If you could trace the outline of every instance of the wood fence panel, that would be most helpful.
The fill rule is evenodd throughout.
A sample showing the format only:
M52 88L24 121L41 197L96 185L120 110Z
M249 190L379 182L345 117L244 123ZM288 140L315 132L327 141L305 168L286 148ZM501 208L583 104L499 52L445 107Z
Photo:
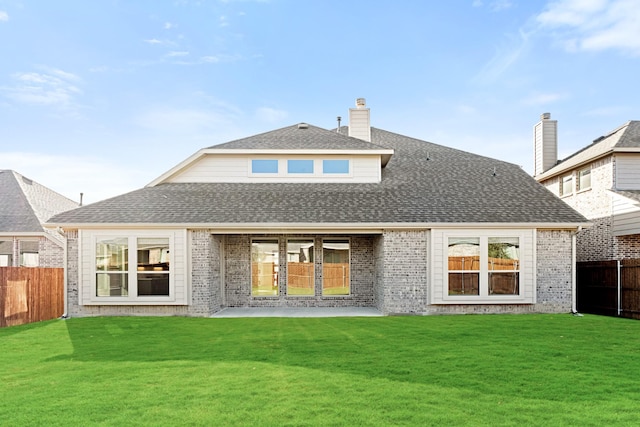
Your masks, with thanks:
M64 270L59 268L0 267L0 327L10 326L57 318L64 314Z
M636 319L640 319L640 260L635 259L633 260L623 260L621 263L621 316Z
M586 313L617 316L617 261L599 261L597 262L581 262L577 263L577 307L578 311Z

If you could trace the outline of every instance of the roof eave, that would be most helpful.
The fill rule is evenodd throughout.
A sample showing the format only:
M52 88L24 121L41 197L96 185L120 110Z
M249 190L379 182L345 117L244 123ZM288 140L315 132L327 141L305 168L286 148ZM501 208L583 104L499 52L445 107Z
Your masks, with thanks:
M315 233L357 233L380 234L385 230L394 230L454 228L465 229L554 229L577 230L591 226L591 222L529 222L495 223L430 223L423 222L415 223L398 223L389 222L385 223L46 223L45 227L55 229L60 228L68 230L83 229L140 229L144 228L163 229L208 229L221 234L233 234L253 232L265 233L265 229L274 234L288 234L300 232Z

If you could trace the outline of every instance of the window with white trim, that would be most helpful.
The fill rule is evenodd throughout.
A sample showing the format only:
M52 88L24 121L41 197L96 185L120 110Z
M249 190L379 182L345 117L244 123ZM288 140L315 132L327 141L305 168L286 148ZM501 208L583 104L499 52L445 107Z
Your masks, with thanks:
M520 296L520 237L515 236L501 237L482 236L460 237L455 237L448 237L447 244L447 257L448 265L447 284L448 296L476 296L480 297L505 296Z
M96 236L95 241L95 297L102 298L129 300L156 298L167 298L172 295L173 283L171 272L171 254L172 238L165 236Z
M20 267L39 267L39 242L36 240L20 240L19 243Z
M573 176L571 175L566 175L568 176L561 177L560 181L559 194L561 196L571 195L573 192Z
M288 159L287 162L287 174L314 174L314 160L308 159L310 160L304 159Z
M585 168L587 169L583 169L578 172L577 189L579 191L586 190L590 188L591 188L591 169L589 168Z

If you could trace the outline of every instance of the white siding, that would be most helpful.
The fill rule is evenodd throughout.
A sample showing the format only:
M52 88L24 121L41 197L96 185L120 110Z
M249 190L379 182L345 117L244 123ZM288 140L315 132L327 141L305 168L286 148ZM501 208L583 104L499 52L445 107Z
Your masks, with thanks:
M535 285L535 230L529 229L514 229L494 230L478 229L458 230L434 229L431 234L432 272L431 304L512 304L535 303L536 292ZM515 296L498 296L482 297L478 296L462 297L449 297L447 289L448 261L447 248L448 238L453 236L466 237L520 237L520 287L521 295Z
M166 182L180 183L229 182L253 182L257 183L290 182L352 182L356 183L379 182L381 165L380 155L354 155L350 156L330 155L261 155L252 156L214 155L207 155L177 174L169 178ZM279 174L275 176L255 176L250 173L251 159L279 159ZM286 174L286 163L287 159L298 159L315 160L314 175L294 176ZM322 160L331 160L333 159L347 159L351 161L351 172L347 175L322 175Z
M616 155L616 188L620 190L640 190L640 155Z
M640 234L640 202L629 199L619 195L614 195L613 200L613 227L612 234L615 236L619 236L636 234Z
M79 305L186 305L188 301L187 240L187 231L182 229L166 230L114 230L102 230L80 231L79 236ZM170 275L173 286L173 294L168 297L147 297L143 299L107 298L96 298L95 260L96 240L98 236L145 237L169 237L172 246L170 247L171 257ZM134 270L131 274L135 274Z

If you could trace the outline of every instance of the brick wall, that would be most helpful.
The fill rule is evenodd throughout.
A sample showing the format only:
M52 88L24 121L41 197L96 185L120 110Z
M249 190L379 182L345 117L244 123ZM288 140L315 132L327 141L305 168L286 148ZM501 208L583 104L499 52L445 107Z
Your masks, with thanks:
M418 314L427 312L428 294L428 231L424 230L412 231L401 231L385 230L381 236L377 238L375 248L377 284L376 291L379 310L386 314Z
M230 307L341 307L347 306L370 307L375 306L374 284L375 276L373 245L373 236L350 236L351 259L350 274L351 280L350 287L351 294L347 296L322 296L322 237L336 237L334 236L282 235L268 237L279 237L280 247L278 287L278 296L257 297L251 296L251 238L265 236L236 235L226 236L224 256L224 272L226 287L226 305ZM286 274L287 268L286 257L282 256L286 251L286 243L288 238L298 238L301 237L313 237L314 241L315 267L315 296L287 296L286 291Z

